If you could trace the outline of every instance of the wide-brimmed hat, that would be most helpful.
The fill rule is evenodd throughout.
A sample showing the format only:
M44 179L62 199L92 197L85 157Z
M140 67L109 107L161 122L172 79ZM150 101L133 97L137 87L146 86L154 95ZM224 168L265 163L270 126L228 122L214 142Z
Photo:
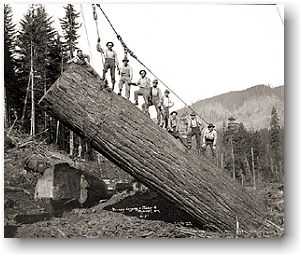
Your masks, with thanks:
M189 115L192 116L196 116L196 114L197 113L193 112Z
M178 112L177 111L173 111L169 114L172 115L175 113L177 116L178 114Z
M107 47L110 43L113 47L114 46L113 42L107 42L106 45Z
M169 93L171 92L167 89L163 92L165 93Z
M211 123L209 123L208 126L208 128L214 128L216 126Z
M124 62L129 62L129 61L126 57L121 61Z
M139 74L142 74L143 71L145 75L146 74L147 74L146 70L141 70L140 69Z
M153 81L153 85L154 83L157 84L158 84L158 80L156 79L154 79Z

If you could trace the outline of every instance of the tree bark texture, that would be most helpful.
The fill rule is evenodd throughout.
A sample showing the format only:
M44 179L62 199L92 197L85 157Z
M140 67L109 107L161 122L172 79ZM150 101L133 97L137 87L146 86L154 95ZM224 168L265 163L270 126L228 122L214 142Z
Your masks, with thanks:
M214 226L221 230L236 231L236 218L242 228L247 230L259 225L263 216L263 205L261 200L234 181L213 163L201 155L187 150L173 137L157 125L145 114L127 99L105 90L101 90L98 81L88 72L80 66L73 64L60 77L38 103L47 111L80 136L86 138L96 150L140 182L159 193L178 207L188 213L202 225Z

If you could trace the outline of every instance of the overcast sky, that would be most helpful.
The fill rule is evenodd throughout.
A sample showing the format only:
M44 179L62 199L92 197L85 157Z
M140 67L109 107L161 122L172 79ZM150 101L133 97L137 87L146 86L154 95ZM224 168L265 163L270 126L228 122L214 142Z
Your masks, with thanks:
M130 48L149 68L186 102L190 104L196 101L231 91L244 89L259 84L269 84L274 87L284 85L284 27L282 23L284 9L282 5L277 7L273 5L229 5L175 4L123 4L103 4L102 7L119 33ZM79 47L86 53L92 56L91 64L100 74L102 69L101 56L96 50L97 33L93 17L91 4L82 4L82 11L79 20L82 24L80 31ZM98 9L98 25L103 46L108 41L113 41L120 61L123 57L123 50L111 28ZM46 10L53 18L55 27L61 31L59 21L64 15L63 5L57 4L45 4ZM15 20L19 21L26 11L29 5L23 4L12 4ZM134 59L129 59L134 71L134 82L139 78L138 72L142 68ZM184 106L171 93L171 98L176 103L174 110ZM87 40L82 13L84 15L88 36ZM75 4L76 10L81 11L81 4ZM161 84L162 91L165 89Z

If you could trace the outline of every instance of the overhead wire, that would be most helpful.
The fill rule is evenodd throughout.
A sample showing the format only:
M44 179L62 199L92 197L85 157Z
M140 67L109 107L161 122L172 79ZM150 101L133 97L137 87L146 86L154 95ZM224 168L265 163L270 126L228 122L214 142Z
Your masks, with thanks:
M119 35L117 31L114 27L112 23L104 11L101 7L100 4L96 4L96 5L101 11L108 22L110 26L116 35L118 39L121 43L124 48L125 52L128 52L130 56L132 56L137 61L147 70L161 83L178 98L187 108L196 113L197 116L207 124L209 124L209 122L204 118L200 115L189 105L174 91L165 83L157 76L156 76L154 72L153 72L140 60L138 58L127 46L120 35Z
M94 64L93 57L91 50L91 48L88 35L86 24L84 13L82 4L80 4L82 16L84 25L84 27L86 34L88 44L90 56L92 57L90 57L91 59L93 64Z

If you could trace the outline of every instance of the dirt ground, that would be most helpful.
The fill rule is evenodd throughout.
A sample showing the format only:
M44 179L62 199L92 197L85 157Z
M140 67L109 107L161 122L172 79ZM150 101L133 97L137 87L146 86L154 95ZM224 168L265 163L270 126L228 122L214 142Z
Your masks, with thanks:
M41 174L26 170L24 166L29 156L37 154L48 157L52 156L59 157L67 161L72 162L64 153L58 151L52 146L36 141L26 142L27 138L19 138L11 144L6 141L5 150L5 179L4 183L5 207L5 237L30 238L47 238L51 237L58 238L159 238L223 238L246 237L252 238L259 237L281 237L284 233L284 203L283 186L279 184L260 185L257 191L263 198L267 207L267 215L262 226L256 230L247 232L239 229L237 234L217 230L215 227L199 226L189 216L166 201L154 192L132 192L126 191L116 194L108 200L104 200L98 204L89 208L76 208L62 212L55 212L51 209L49 200L34 200L34 187ZM94 163L84 163L92 168L98 168Z

